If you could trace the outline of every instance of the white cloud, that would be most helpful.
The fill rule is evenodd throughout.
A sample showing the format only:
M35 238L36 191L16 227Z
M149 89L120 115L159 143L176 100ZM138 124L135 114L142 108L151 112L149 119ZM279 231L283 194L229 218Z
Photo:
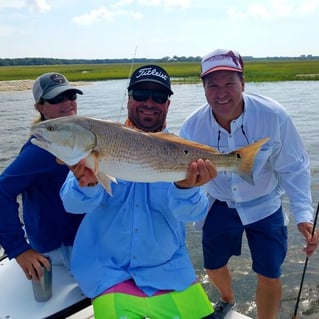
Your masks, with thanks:
M111 6L114 7L121 7L129 5L133 3L135 1L133 0L120 0L118 1Z
M317 11L319 6L318 0L305 1L300 4L298 0L295 4L294 1L280 0L274 0L267 3L253 4L249 4L245 7L230 7L227 11L227 15L232 18L254 18L271 19L297 17L301 15L309 14Z
M50 10L51 8L47 1L48 0L9 0L11 1L5 0L0 0L0 9L23 9L27 8L29 11L34 12L41 12L39 13L45 12Z
M192 0L120 0L112 4L108 8L104 6L97 9L93 9L88 13L75 17L71 20L75 23L81 25L90 25L99 21L107 20L110 21L118 17L126 17L134 19L141 19L143 16L143 8L150 7L158 7L161 9L168 9L176 7L185 8L191 5ZM136 11L136 8L140 9L140 11ZM122 9L125 8L125 10Z
M46 12L50 10L51 8L47 1L48 0L26 0L25 2L26 6L31 12L40 13Z
M265 6L256 4L255 6L255 4L251 6L247 9L247 15L256 17L267 18L270 16L270 13Z
M271 6L273 8L269 9L272 10L275 15L282 17L287 17L292 15L294 11L294 7L295 7L292 3L285 0L273 0Z
M269 12L265 6L260 4L254 4L244 9L246 10L240 10L235 7L232 7L227 10L227 15L232 18L239 18L243 19L252 17L261 18L267 18L270 16Z
M153 6L170 8L174 7L185 8L189 7L191 5L192 1L193 0L138 0L138 4L140 4L146 6Z
M313 13L318 13L319 7L319 1L317 0L312 0L314 1L310 1L306 2L307 1L302 2L299 6L299 9L300 13L304 14Z
M9 1L7 0L0 0L0 9L16 8L14 9L23 8L25 6L24 1L14 0Z
M116 17L124 17L122 16L130 17L134 19L139 19L143 16L140 13L131 11L115 10L112 11L105 7L101 7L101 8L93 10L92 10L87 14L75 17L71 20L75 23L81 25L89 25L99 21L105 20L109 20L109 21Z
M259 18L268 19L287 18L299 15L301 8L303 12L313 10L317 6L315 2L306 3L300 4L295 4L291 2L284 0L275 0L268 3L247 5L247 7L238 9L235 7L230 8L227 13L229 17L235 17L244 19L245 18Z

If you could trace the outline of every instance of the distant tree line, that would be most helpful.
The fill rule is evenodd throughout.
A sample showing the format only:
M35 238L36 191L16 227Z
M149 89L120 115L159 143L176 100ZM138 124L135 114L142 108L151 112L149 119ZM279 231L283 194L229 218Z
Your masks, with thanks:
M106 59L69 59L47 58L38 57L14 58L0 58L0 66L8 66L49 65L56 65L63 64L61 65L74 64L101 64L124 63L130 63L134 60L135 63L147 63L170 62L199 62L201 59L200 55L196 57L176 56L170 57L166 56L159 59L142 58L138 58ZM244 56L243 59L246 60L318 60L319 56L306 55L302 55L298 57L275 57L255 58L251 56Z
M32 58L0 58L0 66L17 66L40 65L57 65L61 64L65 65L70 64L101 64L124 63L131 63L133 59L135 63L152 63L174 61L187 62L200 61L201 57L176 57L178 56L170 57L167 56L159 59L140 58L136 58L132 59L133 58L111 59L69 59L47 58L34 57Z

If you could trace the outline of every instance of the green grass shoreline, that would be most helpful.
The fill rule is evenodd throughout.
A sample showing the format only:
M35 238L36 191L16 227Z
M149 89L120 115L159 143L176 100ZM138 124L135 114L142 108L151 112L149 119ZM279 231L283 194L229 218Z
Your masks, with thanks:
M94 81L118 79L126 79L130 76L131 69L135 69L143 64L137 63L133 65L129 63L112 63L108 64L81 64L59 65L23 66L0 66L0 81L4 81L34 79L39 75L46 72L59 72L65 74L70 81ZM319 80L319 60L295 60L291 61L287 60L261 60L253 60L251 61L245 61L245 73L246 82L267 82L286 81L309 80ZM173 82L186 83L193 83L200 82L199 73L200 75L200 64L197 62L169 62L165 63L156 63L166 69L172 78Z

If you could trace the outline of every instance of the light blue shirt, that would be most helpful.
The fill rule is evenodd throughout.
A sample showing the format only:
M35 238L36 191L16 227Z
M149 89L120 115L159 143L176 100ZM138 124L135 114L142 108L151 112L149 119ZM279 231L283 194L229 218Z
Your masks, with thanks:
M93 298L116 284L132 278L138 286L148 295L152 295L159 290L184 290L196 280L196 275L187 251L185 240L185 222L196 221L204 218L207 213L208 203L207 197L201 188L179 189L172 183L136 183L119 180L117 184L112 184L113 197L106 193L100 184L94 187L79 187L77 181L71 172L61 189L60 195L66 210L73 213L87 212L78 231L74 244L71 262L71 269L83 292L89 297Z
M197 110L187 118L181 129L180 135L185 138L212 146L222 152L230 152L264 138L270 137L269 141L263 145L256 157L253 173L254 186L249 184L233 172L219 171L218 176L206 185L206 190L212 198L227 202L229 207L236 208L243 224L249 224L262 219L276 212L281 204L281 199L284 190L290 202L290 209L293 213L296 223L313 221L313 212L311 192L311 180L309 158L297 129L285 109L277 102L269 98L252 94L244 94L244 111L239 118L232 121L230 132L222 128L215 120L210 105L206 104Z

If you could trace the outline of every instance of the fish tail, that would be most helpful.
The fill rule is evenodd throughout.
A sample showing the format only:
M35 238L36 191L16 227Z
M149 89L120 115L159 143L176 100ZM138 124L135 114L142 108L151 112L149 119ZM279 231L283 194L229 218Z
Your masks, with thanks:
M237 155L238 161L235 170L235 172L251 185L254 185L252 174L253 167L256 155L262 146L263 145L269 140L269 138L265 138L247 146L241 148L233 152Z

